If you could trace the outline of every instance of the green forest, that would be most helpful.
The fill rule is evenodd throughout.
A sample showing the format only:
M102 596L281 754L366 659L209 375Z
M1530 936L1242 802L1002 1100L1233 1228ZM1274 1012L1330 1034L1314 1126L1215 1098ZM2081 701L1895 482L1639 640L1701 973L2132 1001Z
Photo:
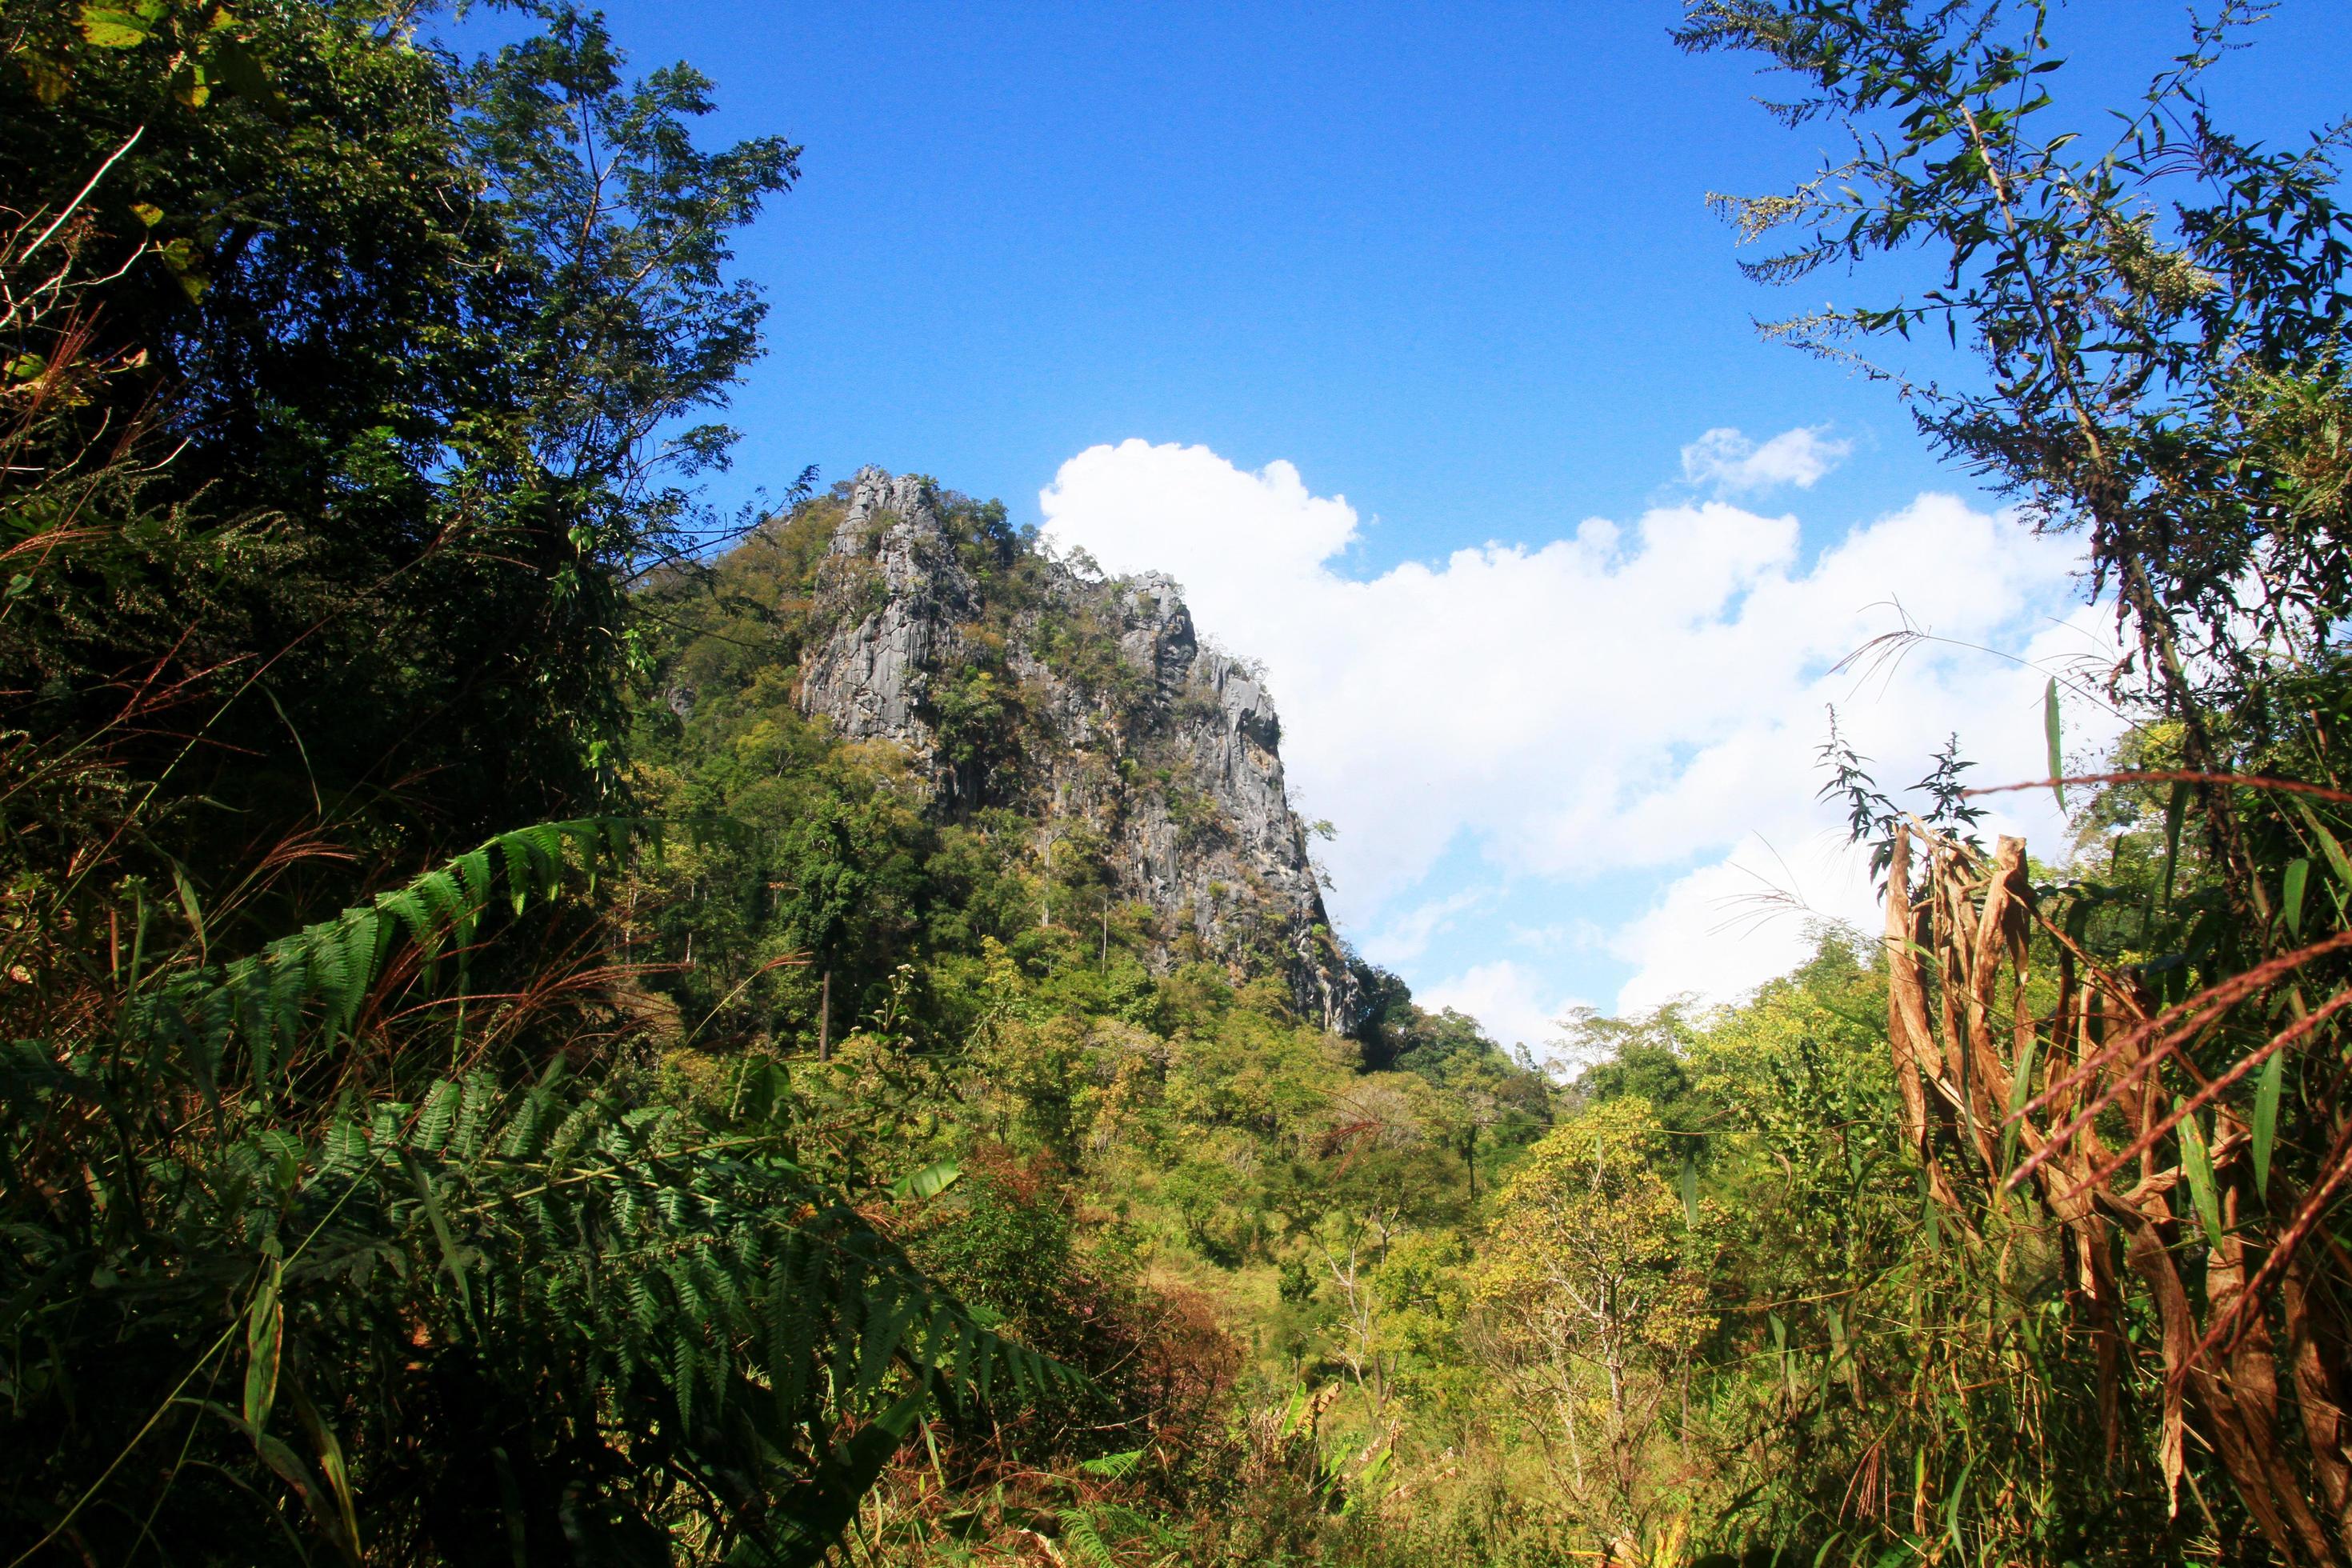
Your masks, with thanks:
M1948 462L2080 543L2128 657L2048 682L2049 778L1979 778L1958 741L1907 787L1830 733L1819 777L1881 884L1883 929L1816 928L1811 959L1737 1005L1568 1019L1572 1076L1427 1006L1329 928L1244 663L1200 652L1164 605L940 482L780 477L782 499L731 516L705 497L770 304L730 246L802 177L784 139L711 145L712 85L688 64L640 70L597 16L550 0L499 7L519 40L477 55L435 41L443 13L372 0L0 0L0 1563L1446 1565L2352 1564L2352 757L2335 737L2352 719L2352 216L2336 204L2342 129L2276 148L2213 122L2199 82L2258 7L2184 21L2180 59L2130 102L2074 101L2051 16L2001 0L1689 0L1674 41L1752 60L1776 117L1845 151L1790 192L1717 200L1755 283L1853 296L1766 330L1879 380ZM905 560L927 573L920 751L851 731L809 696L906 609ZM2055 791L2074 841L2032 846L1982 830L1988 786ZM1282 809L1253 826L1209 787L1192 735L1253 762ZM1121 835L1146 832L1176 891L1143 898ZM2086 757L2068 725L2095 708L2121 717L2124 740ZM1946 356L1934 384L1879 367L1916 341ZM2096 143L2055 131L2057 103L2121 130Z

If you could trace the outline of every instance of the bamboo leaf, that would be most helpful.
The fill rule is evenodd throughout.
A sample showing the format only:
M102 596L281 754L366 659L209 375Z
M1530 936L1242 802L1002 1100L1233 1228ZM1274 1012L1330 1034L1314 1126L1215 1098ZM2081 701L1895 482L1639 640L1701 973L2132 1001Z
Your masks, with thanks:
M2002 1163L2005 1170L2013 1168L2016 1150L2021 1133L2021 1113L2032 1096L2032 1084L2036 1064L2038 1036L2029 1035L2021 1045L2016 1062L2008 1108L2010 1114L2003 1130Z
M807 1544L793 1542L772 1560L787 1568L812 1568L826 1560L830 1545L850 1523L858 1503L920 1419L929 1397L919 1387L870 1422L821 1467L814 1501L795 1510Z
M335 1522L341 1526L339 1544L354 1568L362 1562L354 1494L350 1480L348 1465L340 1441L297 1382L288 1384L295 1414L312 1443L336 1509ZM317 1510L324 1522L324 1510Z
M523 1499L513 1471L511 1461L503 1445L490 1449L499 1481L513 1568L530 1568L529 1543Z
M456 1286L464 1317L478 1339L480 1327L476 1320L465 1256L456 1242L435 1184L425 1168L411 1151L403 1150L401 1156L420 1195L443 1258L443 1262Z
M282 1352L283 1328L280 1295L283 1269L282 1260L272 1257L267 1266L246 1315L247 1360L243 1407L245 1421L257 1432L265 1426L275 1400Z
M2343 848L2307 802L2299 797L2292 797L2297 809L2316 837L2331 869L2339 884L2345 889L2352 889L2352 860L2348 860Z
M2185 1115L2179 1124L2182 1151L2181 1166L2189 1184L2193 1203L2211 1245L2219 1248L2223 1239L2219 1194L2209 1147L2199 1115ZM2186 1102L2176 1100L2176 1110Z
M2188 796L2188 784L2177 781L2172 787L2167 807L2166 825L2166 856L2163 883L2163 899L2168 905L2173 896L2178 863L2179 841Z
M1918 1191L1927 1247L1931 1254L1941 1251L1937 1207L1928 1167L1924 1159L1918 1169Z
M2254 1178L2258 1192L2267 1200L2267 1184L2274 1145L2276 1122L2284 1080L2285 1056L2284 1050L2275 1050L2265 1062L2258 1080L2252 1131L2252 1155Z
M283 1440L272 1435L256 1430L248 1432L261 1458L297 1496L314 1518L318 1516L319 1502L312 1480L292 1447Z
M1971 1453L1955 1480L1943 1510L1945 1530L1958 1554L1965 1561L1967 1554L1961 1533L1960 1521L1969 1480L1979 1456Z
M2306 858L2298 858L2288 863L2284 875L2282 899L2282 910L2286 927L2291 937L2300 940L2302 909L2307 884L2310 865Z
M2053 676L2047 681L2044 697L2044 729L2052 788L2061 813L2067 809L2063 780L2063 765L2062 737L2062 721L2057 683Z
M208 949L206 926L195 891L183 867L175 860L171 863L175 889L184 912L188 920L201 953Z

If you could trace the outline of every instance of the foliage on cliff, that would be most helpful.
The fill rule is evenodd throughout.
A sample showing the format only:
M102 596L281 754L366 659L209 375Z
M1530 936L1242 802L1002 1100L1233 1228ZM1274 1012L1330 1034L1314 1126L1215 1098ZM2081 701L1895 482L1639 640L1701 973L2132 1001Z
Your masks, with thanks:
M725 1039L810 1046L833 1018L856 1020L901 986L911 1026L951 1040L976 1026L979 943L992 938L1032 970L1098 973L1110 994L1140 994L1173 964L1213 963L1237 983L1283 977L1298 1007L1297 900L1320 915L1300 826L1279 795L1279 771L1238 786L1213 764L1255 751L1276 771L1271 742L1251 738L1257 710L1228 714L1213 692L1166 689L1173 665L1200 663L1181 603L1076 570L1005 526L1003 507L871 472L765 521L728 552L658 573L637 597L646 671L630 747L635 795L662 815L713 829L635 881L625 896L632 928L667 957L695 962L657 982ZM1236 819L1255 812L1283 853L1269 868L1243 843ZM920 506L919 527L873 505L886 493ZM1324 929L1316 963L1338 971L1350 962ZM1178 874L1139 886L1154 858L1173 858ZM1145 596L1164 622L1137 621L1129 603ZM1291 885L1270 890L1246 885L1271 873ZM1384 982L1360 965L1349 985Z

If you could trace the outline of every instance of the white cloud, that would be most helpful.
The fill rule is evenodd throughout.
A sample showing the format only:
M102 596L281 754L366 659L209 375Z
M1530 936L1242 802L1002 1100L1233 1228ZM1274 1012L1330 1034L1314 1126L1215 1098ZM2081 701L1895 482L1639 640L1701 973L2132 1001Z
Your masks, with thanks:
M1474 966L1417 992L1415 1001L1433 1011L1450 1007L1477 1019L1489 1036L1507 1049L1523 1044L1539 1061L1562 1054L1558 1047L1564 1034L1559 1021L1581 1004L1549 988L1542 977L1512 960L1499 960Z
M1648 910L1612 934L1610 950L1635 968L1616 999L1620 1015L1638 1015L1685 994L1715 1002L1736 997L1793 968L1810 955L1822 922L1840 922L1866 933L1876 931L1878 908L1865 858L1846 848L1842 833L1818 833L1796 856L1782 857L1760 835L1748 834L1728 856L1674 880Z
M1826 438L1823 426L1789 429L1759 445L1735 427L1713 427L1680 451L1685 480L1696 485L1712 485L1718 495L1748 494L1790 484L1807 490L1850 456L1852 442Z
M1481 883L1556 886L1559 918L1599 921L1607 950L1635 970L1618 1003L1639 1006L1681 989L1727 996L1777 971L1803 948L1799 922L1727 931L1716 900L1755 885L1730 866L1771 867L1751 834L1783 847L1818 909L1867 923L1875 917L1820 840L1836 814L1813 801L1826 704L1836 703L1850 737L1892 786L1908 784L1953 730L1988 783L2042 776L2041 673L1958 644L2008 647L2038 658L2099 645L2103 619L2075 602L2073 547L1937 494L1861 525L1805 564L1795 518L1764 516L1718 501L1655 508L1626 527L1595 518L1539 546L1492 543L1356 582L1331 569L1358 526L1343 496L1316 497L1288 463L1244 472L1204 447L1130 442L1078 454L1040 496L1050 535L1121 573L1157 567L1177 576L1204 632L1265 662L1283 710L1287 769L1340 834L1325 850L1338 919L1399 963L1420 959L1445 925L1495 924L1493 952L1511 940L1499 901L1473 912L1427 879L1452 846L1486 863ZM1483 1018L1504 1038L1559 992L1529 967L1488 963L1434 984L1429 995L1486 995ZM1900 622L1895 595L1913 622L1942 637L1866 675L1831 673L1835 661ZM2055 821L2042 797L1995 797L2043 854L2057 848ZM1597 908L1587 892L1605 877L1621 907Z
M1420 958L1427 950L1433 937L1454 927L1456 917L1475 908L1488 895L1486 889L1469 889L1391 914L1380 928L1362 936L1358 944L1362 955L1375 963L1392 968Z

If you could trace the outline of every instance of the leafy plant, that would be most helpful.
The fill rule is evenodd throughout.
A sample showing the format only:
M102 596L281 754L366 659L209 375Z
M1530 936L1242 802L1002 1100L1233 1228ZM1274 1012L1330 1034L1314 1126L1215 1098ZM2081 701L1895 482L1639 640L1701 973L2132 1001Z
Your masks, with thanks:
M982 1327L926 1280L868 1219L793 1166L775 1069L746 1069L727 1117L697 1117L654 1099L625 1068L575 1075L558 1054L531 1082L488 1070L413 1077L424 1035L461 1049L465 992L444 1032L420 1024L425 973L446 951L462 969L489 924L558 896L566 870L610 853L619 826L583 820L509 834L399 889L223 966L181 957L128 986L110 1027L68 1042L18 1039L0 1077L8 1242L0 1258L8 1359L0 1405L19 1468L10 1494L12 1555L235 1552L294 1560L429 1552L463 1561L487 1533L530 1562L563 1552L667 1560L672 1536L760 1562L816 1562L925 1409L1030 1397L1071 1382L1060 1369ZM934 1194L950 1173L916 1173Z
M1927 785L1939 811L1924 821L1874 795L1843 754L1834 785L1886 874L1890 1039L1928 1226L1949 1227L1973 1271L2033 1248L2064 1281L2063 1296L2013 1320L2032 1366L2003 1383L2078 1435L2093 1426L2110 1469L2152 1461L2172 1513L2188 1485L2219 1551L2247 1523L2282 1561L2335 1563L2352 1549L2352 1479L2339 1440L2351 1273L2327 1241L2352 1165L2340 1126L2341 1008L2352 1000L2340 904L2314 906L2315 869L2340 858L2341 731L2347 579L2340 569L2342 324L2352 300L2352 219L2337 199L2343 122L2285 152L2249 144L2214 121L2198 81L2264 7L2217 5L2104 144L2050 129L2058 70L2047 6L1980 0L1924 7L1801 0L1694 0L1678 37L1687 48L1747 50L1801 84L1779 117L1838 126L1850 150L1790 193L1719 201L1746 240L1793 229L1794 245L1747 268L1772 283L1917 247L1937 280L1912 296L1812 312L1771 330L1815 352L1850 359L1862 339L1889 350L1932 333L1972 362L1948 384L1914 368L1864 365L1897 385L1936 445L2020 498L2038 526L2084 531L2095 587L2111 587L2132 649L2104 683L2137 727L2125 748L2145 765L2032 787L2092 787L2084 876L2036 889L2019 842L1967 843L1955 750ZM2203 1453L2227 1476L2244 1521L2197 1479ZM2043 713L2055 775L2063 725L2054 680ZM2154 1345L2161 1378L2135 1383L2134 1333ZM1960 1549L1967 1486L1954 1484L1943 1532ZM2087 1341L2095 1375L2075 1381L2070 1340ZM1987 1542L2024 1521L1982 1510ZM2153 1452L2126 1440L2137 1417Z

